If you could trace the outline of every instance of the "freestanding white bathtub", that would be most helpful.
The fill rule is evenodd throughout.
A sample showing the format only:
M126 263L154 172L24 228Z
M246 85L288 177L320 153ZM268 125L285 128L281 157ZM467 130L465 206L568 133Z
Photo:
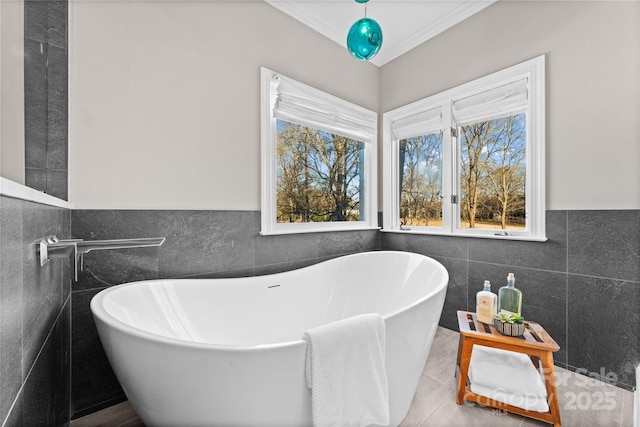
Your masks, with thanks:
M91 307L101 340L109 360L131 404L146 425L187 426L294 426L311 425L311 395L305 381L305 342L301 339L304 331L327 323L363 313L379 313L384 317L386 332L386 367L389 385L391 426L399 424L407 413L432 343L443 307L448 281L448 272L439 262L421 255L401 252L368 252L337 258L304 268L272 275L229 279L157 280L128 283L103 290L92 299Z

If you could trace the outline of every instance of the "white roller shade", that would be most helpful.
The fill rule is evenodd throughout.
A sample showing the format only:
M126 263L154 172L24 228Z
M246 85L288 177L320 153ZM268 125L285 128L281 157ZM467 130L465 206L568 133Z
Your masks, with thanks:
M453 101L453 113L455 120L459 123L465 123L491 119L509 114L515 114L526 109L528 105L529 92L528 83L528 78L524 78L465 98Z
M276 99L273 109L274 117L283 120L349 137L359 141L370 142L377 131L377 113L358 106L281 75L275 75Z
M432 133L441 132L443 127L442 120L442 108L438 107L430 110L420 112L411 116L399 119L392 122L392 132L395 139L400 140L421 135L424 135Z

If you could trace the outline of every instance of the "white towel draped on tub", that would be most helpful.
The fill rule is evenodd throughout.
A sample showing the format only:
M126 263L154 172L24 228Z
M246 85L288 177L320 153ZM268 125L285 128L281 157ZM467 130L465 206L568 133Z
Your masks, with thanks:
M312 416L314 426L346 426L389 425L389 415L388 385L385 367L385 330L383 318L377 314L363 314L311 329L304 333L304 338L307 342L306 363L306 372L307 384L312 394Z

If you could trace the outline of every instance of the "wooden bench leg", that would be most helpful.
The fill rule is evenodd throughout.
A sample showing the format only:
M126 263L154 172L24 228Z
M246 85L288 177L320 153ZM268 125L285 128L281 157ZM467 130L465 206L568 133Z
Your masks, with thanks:
M561 421L558 401L555 372L554 369L553 357L551 352L545 352L542 356L542 366L543 368L545 385L548 397L549 411L553 418L553 427L561 427Z
M457 353L455 374L456 378L458 377L458 372L460 365L462 350L464 338L463 334L459 334L459 340Z
M457 393L456 403L460 406L463 402L464 395L465 393L472 348L473 344L472 340L466 338L462 335L460 335L457 366L459 367Z

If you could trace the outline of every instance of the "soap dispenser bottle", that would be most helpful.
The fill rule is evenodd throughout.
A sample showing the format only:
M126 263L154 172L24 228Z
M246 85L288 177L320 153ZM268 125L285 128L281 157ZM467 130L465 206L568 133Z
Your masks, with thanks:
M504 312L508 314L514 314L521 316L522 297L522 293L519 289L515 288L515 278L513 273L509 273L507 279L507 285L500 288L498 295L498 312Z
M476 312L477 320L484 323L490 324L494 324L494 317L497 311L497 295L491 291L490 285L490 281L485 280L483 290L478 292L476 296Z

